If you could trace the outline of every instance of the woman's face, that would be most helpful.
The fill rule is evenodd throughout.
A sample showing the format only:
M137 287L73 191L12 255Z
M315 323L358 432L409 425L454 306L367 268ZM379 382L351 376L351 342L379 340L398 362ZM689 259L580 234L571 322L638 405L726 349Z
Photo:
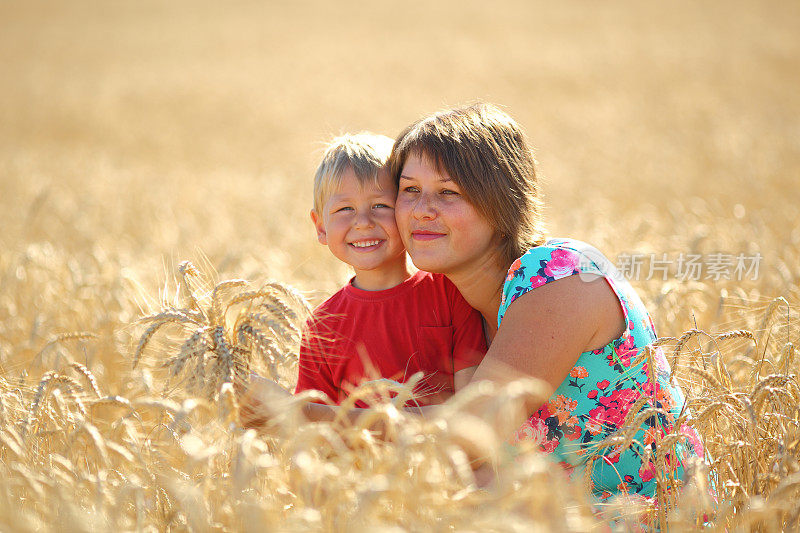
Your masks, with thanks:
M403 166L399 183L395 214L400 235L413 262L419 269L448 275L454 274L477 265L497 251L498 243L497 233L462 194L460 188L448 175L440 173L430 159L422 154L410 154Z

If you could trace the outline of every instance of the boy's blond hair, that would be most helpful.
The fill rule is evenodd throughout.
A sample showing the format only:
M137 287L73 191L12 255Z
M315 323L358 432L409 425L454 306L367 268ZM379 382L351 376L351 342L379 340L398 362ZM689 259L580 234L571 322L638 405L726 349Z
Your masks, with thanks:
M387 136L366 132L354 134L344 134L333 139L327 146L321 162L316 171L314 179L314 210L320 214L325 203L330 196L340 185L342 176L347 169L351 168L362 186L370 182L377 183L380 169L385 166L391 153L393 140Z

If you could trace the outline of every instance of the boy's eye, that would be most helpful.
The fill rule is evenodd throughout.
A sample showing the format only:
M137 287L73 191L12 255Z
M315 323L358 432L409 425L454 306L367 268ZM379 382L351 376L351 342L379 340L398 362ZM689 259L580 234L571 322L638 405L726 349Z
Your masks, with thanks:
M335 213L346 211L351 211L352 209L352 207L346 206L342 206L344 207L340 207L334 210L334 214Z
M373 207L378 208L392 208L392 206L384 203L378 203L373 206Z

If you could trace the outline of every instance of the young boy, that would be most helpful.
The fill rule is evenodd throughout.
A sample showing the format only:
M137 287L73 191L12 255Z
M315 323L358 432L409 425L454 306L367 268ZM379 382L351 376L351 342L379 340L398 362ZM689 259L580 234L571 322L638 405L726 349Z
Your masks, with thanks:
M486 350L480 314L469 306L454 286L443 276L420 271L412 275L407 266L405 250L395 223L394 208L397 190L384 166L391 152L392 140L385 136L363 133L338 137L330 143L316 172L314 183L314 205L311 214L319 242L327 246L335 257L351 266L355 274L348 284L316 308L306 325L301 346L296 392L312 389L322 391L338 405L362 382L382 378L403 382L419 371L424 374L415 389L415 400L421 405L440 403L468 381ZM367 406L359 400L357 407Z

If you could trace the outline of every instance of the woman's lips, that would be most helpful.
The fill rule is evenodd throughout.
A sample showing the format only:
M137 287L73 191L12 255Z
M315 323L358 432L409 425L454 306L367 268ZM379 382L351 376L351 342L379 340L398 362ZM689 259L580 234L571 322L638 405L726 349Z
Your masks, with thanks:
M440 233L428 231L413 231L411 235L413 240L422 241L428 241L437 239L445 236L445 233Z

